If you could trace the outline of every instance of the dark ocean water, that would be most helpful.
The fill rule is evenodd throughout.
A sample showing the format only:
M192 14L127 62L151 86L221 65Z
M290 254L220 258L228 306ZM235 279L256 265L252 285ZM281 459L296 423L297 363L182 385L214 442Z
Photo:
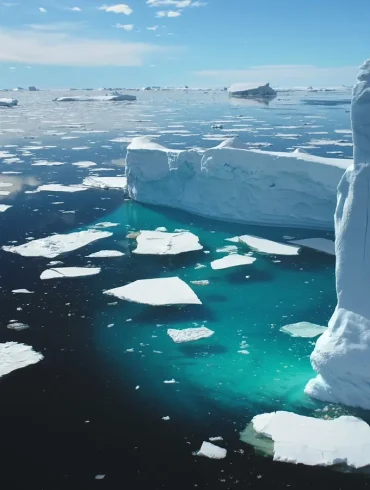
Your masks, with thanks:
M0 112L0 182L13 182L11 195L0 197L0 202L14 206L0 215L0 245L85 229L103 221L117 223L112 236L57 258L67 266L101 266L102 272L94 277L40 281L39 276L47 267L49 259L23 257L0 250L0 342L23 342L44 355L43 361L0 378L0 455L1 459L0 488L40 490L79 489L155 489L314 488L319 485L334 489L367 488L369 481L365 476L277 463L259 454L239 439L239 434L256 414L281 409L312 415L326 405L305 398L303 388L313 374L308 357L314 346L310 339L289 337L278 330L283 325L303 320L326 325L335 305L334 258L306 250L301 256L280 258L258 256L255 264L243 268L212 272L209 262L224 255L216 250L230 244L224 239L247 233L282 241L282 236L332 238L331 232L268 228L212 221L169 209L147 207L127 200L121 190L90 190L76 193L30 192L45 183L78 184L88 175L123 175L126 143L110 141L150 133L172 148L218 145L211 124L219 124L248 143L269 143L272 150L285 150L307 145L314 154L351 157L350 134L334 132L349 129L348 105L336 103L349 95L330 96L330 104L302 103L306 95L287 95L267 106L229 100L224 94L139 94L138 103L115 105L78 104L61 106L51 103L54 93L19 94L20 107ZM152 308L124 302L103 295L102 291L140 279L175 275L188 282L208 278L209 287L192 286L204 305L179 308ZM184 228L196 233L208 254L196 252L177 257L138 257L131 254L135 241L126 238L128 232L165 226L169 231ZM202 324L215 331L214 337L189 344L174 344L167 334L167 328L184 328ZM225 460L215 461L192 456L206 439L222 435L220 444L229 451ZM104 249L122 250L126 256L109 259L87 259L86 255ZM12 318L27 324L31 328L17 332L6 327ZM79 161L94 161L98 166L84 169L70 164ZM61 166L33 166L37 160L64 162ZM249 356L238 353L242 340L248 343ZM35 291L32 295L11 294L20 287ZM358 413L368 421L370 414ZM163 383L175 378L176 384Z

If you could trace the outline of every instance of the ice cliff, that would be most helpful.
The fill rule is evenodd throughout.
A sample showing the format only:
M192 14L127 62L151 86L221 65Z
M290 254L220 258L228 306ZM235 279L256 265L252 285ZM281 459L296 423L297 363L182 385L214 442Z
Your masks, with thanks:
M370 59L361 67L353 93L351 113L354 145L354 163L348 168L340 182L338 189L338 198L335 219L337 264L336 265L336 283L338 303L327 330L319 339L311 356L311 363L318 375L308 383L305 390L307 394L320 400L345 404L370 409L370 232Z
M324 158L300 152L284 153L254 150L249 150L236 139L229 140L212 149L170 150L146 137L134 138L128 147L126 157L128 190L130 197L139 202L176 208L204 216L223 220L270 225L329 229L333 228L333 217L336 200L336 188L346 168L351 164L351 160Z

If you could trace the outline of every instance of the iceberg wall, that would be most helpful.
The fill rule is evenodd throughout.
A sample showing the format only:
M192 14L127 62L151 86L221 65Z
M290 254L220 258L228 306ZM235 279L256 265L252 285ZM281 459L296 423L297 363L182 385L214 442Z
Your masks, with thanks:
M346 159L336 159L319 157L296 151L291 153L250 150L235 139L228 140L212 149L169 150L147 137L134 138L127 150L126 161L126 171L129 195L133 199L146 204L158 205L181 209L196 214L221 220L268 225L332 229L336 200L336 188L345 170L353 161Z
M311 363L318 375L306 385L305 392L311 396L323 401L335 402L370 409L370 222L370 59L362 65L353 93L351 113L354 145L354 163L347 169L338 187L338 198L335 216L336 244L336 283L338 303L327 330L318 340L311 356Z

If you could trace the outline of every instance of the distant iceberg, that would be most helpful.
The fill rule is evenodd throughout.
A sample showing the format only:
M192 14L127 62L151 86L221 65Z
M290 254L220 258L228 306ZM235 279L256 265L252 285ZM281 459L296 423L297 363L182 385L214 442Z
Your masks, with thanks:
M13 98L0 98L0 107L12 107L17 105L18 104L18 100Z
M262 85L247 83L237 83L230 86L228 90L231 97L248 98L275 98L278 92L270 87L269 83Z
M347 167L352 164L352 160L319 157L301 152L274 152L248 149L236 139L227 140L220 145L211 149L170 150L147 137L134 138L127 149L126 162L127 185L130 197L139 202L181 209L196 214L227 221L319 229L332 229L334 225L333 219L336 203L336 188Z
M78 96L73 96L61 97L53 99L54 101L59 102L85 102L98 101L102 102L113 101L113 102L118 101L134 101L137 99L134 95L114 93L109 95L95 96L88 96L84 95Z

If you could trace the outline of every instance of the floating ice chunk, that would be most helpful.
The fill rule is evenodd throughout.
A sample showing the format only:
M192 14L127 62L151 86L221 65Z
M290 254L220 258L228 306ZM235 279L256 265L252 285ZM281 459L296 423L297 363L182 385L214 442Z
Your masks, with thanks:
M223 439L223 437L219 436L215 436L217 437L209 437L209 441L214 442L218 441L222 441Z
M216 252L219 253L236 253L238 249L238 247L234 245L228 245L221 248L216 249Z
M227 454L227 450L211 443L206 441L204 441L199 451L195 453L195 455L200 456L206 457L212 459L223 459L225 458Z
M239 355L240 354L247 355L249 354L249 351L245 349L240 349L242 350L238 350Z
M44 191L53 192L67 192L71 193L85 191L87 190L87 187L85 187L77 185L72 185L68 186L59 184L46 184L39 186L36 190L36 192Z
M99 268L77 267L64 267L62 268L54 268L46 270L41 274L40 279L45 280L57 278L78 277L89 276L98 274L102 270Z
M219 270L238 266L249 265L255 262L256 258L246 255L232 254L216 260L211 263L211 268L215 270Z
M13 183L11 182L0 182L0 186L1 188L12 187L13 185Z
M33 166L60 166L64 165L64 162L57 162L44 160L40 160L30 164Z
M199 238L191 232L169 233L158 231L141 231L137 238L137 247L132 253L139 254L162 255L175 255L187 252L202 250L203 246L199 244Z
M164 227L157 227L155 231L160 232L167 232L167 229Z
M206 286L210 284L210 281L208 280L193 280L195 281L190 281L192 284L200 286Z
M7 196L12 192L8 191L4 191L0 190L0 196Z
M169 416L166 416L162 417L162 420L167 421L171 420L170 419L170 417Z
M93 166L96 166L97 164L93 162L89 161L80 161L72 163L73 166L76 166L82 168L89 168Z
M21 331L29 328L29 325L19 322L15 321L11 321L7 326L8 329L17 331Z
M18 294L33 294L33 292L26 289L16 289L11 291L13 292L11 293Z
M313 338L322 334L326 329L325 327L307 322L298 322L300 323L291 324L284 326L280 329L281 332L286 333L294 337L298 337Z
M97 229L103 228L107 228L119 226L119 223L109 222L101 222L94 225L93 228L99 228Z
M345 464L351 467L360 468L370 464L370 426L359 418L348 416L342 416L333 420L325 420L303 416L283 411L256 415L252 420L253 428L257 433L273 440L274 444L274 460L312 466L316 465L327 466L341 464Z
M18 104L18 100L13 98L0 98L0 108L1 106L6 107L12 107L17 105Z
M99 258L118 257L126 255L122 252L114 250L101 250L101 251L93 253L85 257L92 258Z
M65 234L58 234L40 239L30 241L21 245L15 246L3 246L2 249L8 252L16 253L23 256L30 257L39 257L54 258L64 253L73 251L83 247L97 240L112 236L112 232L94 230L94 229L82 231Z
M43 359L43 355L40 353L34 351L32 347L21 343L11 342L5 343L0 343L0 377L5 375L17 369L25 367L29 365L35 364Z
M308 238L310 239L294 240L289 243L298 245L304 247L310 248L315 250L321 252L331 255L335 255L335 242L331 240L323 238Z
M176 380L174 379L170 379L172 380L166 380L162 383L167 384L175 384L176 382Z
M0 212L4 212L8 210L8 209L12 207L11 205L0 204Z
M75 96L61 97L53 99L54 101L59 102L95 102L93 101L102 102L130 101L134 101L137 99L136 96L125 94L111 94L113 95L93 96Z
M198 297L186 283L177 277L164 278L139 280L124 286L105 291L104 294L112 295L124 300L156 306L165 305L202 304Z
M125 189L127 185L127 181L126 177L88 177L84 179L83 184L84 186L92 188L109 189L109 188L116 189Z
M299 253L300 247L291 245L283 244L269 240L249 235L244 235L239 237L239 241L246 244L251 249L261 253L272 255L296 255Z
M95 479L98 480L103 480L105 478L105 474L97 474L96 476L95 474Z
M211 337L215 332L205 327L201 327L197 328L190 328L179 330L181 329L167 329L167 333L172 339L176 343L181 343L199 340L199 339Z

